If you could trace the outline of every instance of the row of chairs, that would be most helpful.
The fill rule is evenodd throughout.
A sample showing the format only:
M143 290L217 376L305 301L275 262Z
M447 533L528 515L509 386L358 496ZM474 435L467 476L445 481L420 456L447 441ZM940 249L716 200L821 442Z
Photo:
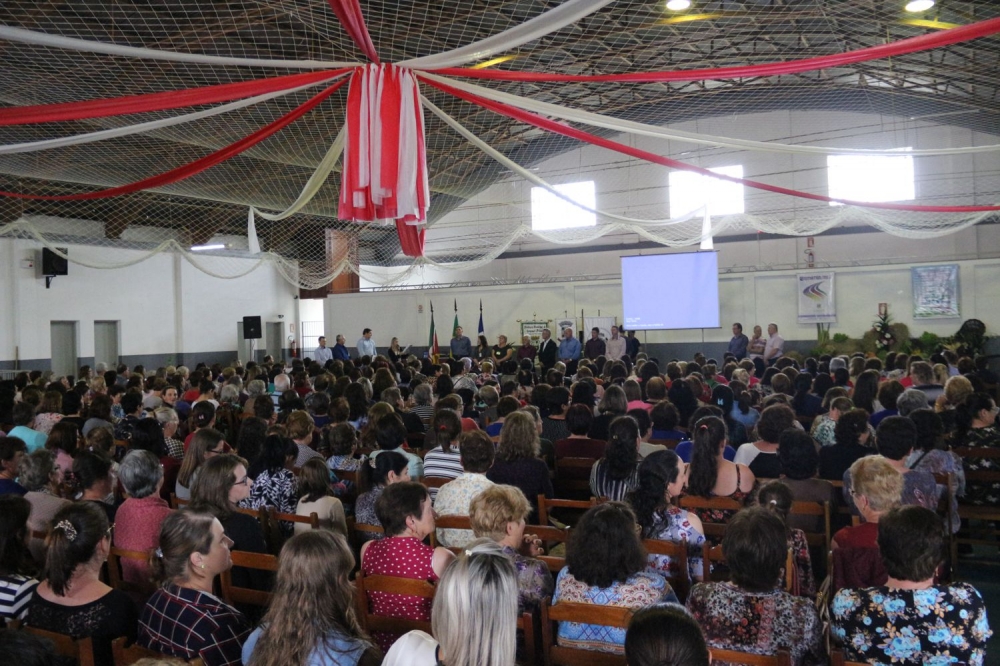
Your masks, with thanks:
M79 666L110 666L103 664L96 664L93 648L93 641L90 637L75 639L65 634L48 631L24 625L16 620L9 623L6 630L11 631L23 631L51 642L56 653L60 656L73 661ZM129 645L126 638L121 637L112 641L112 647L114 666L128 666L144 658L171 658L165 655L141 647L135 644ZM193 666L204 666L203 660L199 658L194 658L183 663Z

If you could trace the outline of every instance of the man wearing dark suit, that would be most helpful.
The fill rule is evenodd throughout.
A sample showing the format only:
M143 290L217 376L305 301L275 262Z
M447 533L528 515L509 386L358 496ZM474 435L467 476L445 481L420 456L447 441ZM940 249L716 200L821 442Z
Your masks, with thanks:
M551 332L548 328L542 330L542 339L539 344L538 353L538 357L543 369L547 370L553 367L556 361L559 347L557 343L551 339Z

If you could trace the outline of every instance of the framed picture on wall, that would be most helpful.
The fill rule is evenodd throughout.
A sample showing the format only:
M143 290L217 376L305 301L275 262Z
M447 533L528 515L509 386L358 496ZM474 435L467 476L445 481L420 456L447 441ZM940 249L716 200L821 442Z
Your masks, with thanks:
M960 316L959 297L959 265L955 264L923 266L911 268L913 295L914 318L956 318Z

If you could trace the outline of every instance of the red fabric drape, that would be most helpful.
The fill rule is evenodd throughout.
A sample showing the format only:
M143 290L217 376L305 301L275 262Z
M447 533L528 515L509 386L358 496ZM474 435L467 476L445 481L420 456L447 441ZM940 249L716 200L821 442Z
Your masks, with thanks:
M982 37L1000 33L1000 18L995 18L956 28L936 32L885 44L842 53L790 61L746 66L675 71L645 72L599 75L582 75L508 71L488 69L444 68L429 71L444 75L484 79L529 82L643 82L696 81L782 75L852 64L933 49Z
M690 171L715 178L770 192L819 201L877 209L940 213L970 213L1000 211L1000 206L938 206L895 203L876 203L840 199L772 185L756 181L717 174L707 169L661 156L598 136L508 105L481 98L425 78L420 79L426 83L467 101L511 118L569 137L668 167Z
M328 0L332 9L353 40L371 61L376 64L380 62L369 33L358 0Z
M348 69L313 72L166 92L75 102L5 108L0 109L0 126L70 121L164 110L229 101L293 88L321 81L351 71Z
M176 182L192 176L240 153L259 143L296 120L317 106L345 84L346 79L334 84L292 111L250 135L205 157L158 175L133 183L94 192L69 195L34 195L0 191L0 195L23 199L56 201L85 200L111 197L162 186Z
M423 256L424 252L425 230L424 226L419 226L408 224L401 220L396 220L396 227L402 250L406 256L415 257Z

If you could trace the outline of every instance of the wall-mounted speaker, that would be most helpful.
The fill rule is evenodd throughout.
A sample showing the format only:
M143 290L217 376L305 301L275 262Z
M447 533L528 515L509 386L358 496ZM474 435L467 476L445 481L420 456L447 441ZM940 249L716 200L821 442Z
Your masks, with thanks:
M243 335L244 339L258 339L262 338L262 322L260 316L245 316L243 319Z
M64 276L68 274L68 263L66 259L47 248L42 248L42 275L47 276ZM61 253L66 254L67 252L66 248L57 248Z

